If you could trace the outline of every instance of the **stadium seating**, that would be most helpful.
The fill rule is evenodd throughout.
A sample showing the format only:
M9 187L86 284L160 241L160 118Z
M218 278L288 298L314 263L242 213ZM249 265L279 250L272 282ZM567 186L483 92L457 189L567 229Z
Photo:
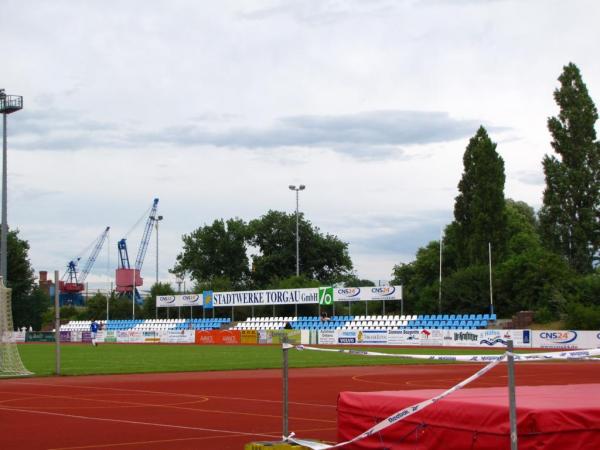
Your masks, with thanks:
M433 315L381 315L333 316L324 321L318 316L305 316L293 317L289 316L271 317L250 317L230 327L231 318L177 319L120 320L98 321L103 329L108 331L133 329L146 330L188 329L199 330L209 330L225 328L239 330L271 330L284 329L288 322L292 329L303 330L346 329L381 330L394 330L407 328L448 329L479 329L486 328L489 323L496 320L496 314L447 314ZM62 331L89 331L91 321L72 321L61 326Z
M203 319L169 319L127 320L120 320L98 321L104 331L128 330L132 329L141 330L155 330L184 329L203 330L220 329L222 325L231 322L231 318L207 318ZM61 325L60 331L90 331L91 321L71 321L66 324Z
M490 322L496 319L495 315L491 316L487 314L445 314L441 315L376 315L334 316L325 321L317 316L279 317L251 317L234 325L231 329L244 330L264 330L283 329L288 322L292 329L311 330L334 329L393 330L407 328L448 329L477 329L486 328Z

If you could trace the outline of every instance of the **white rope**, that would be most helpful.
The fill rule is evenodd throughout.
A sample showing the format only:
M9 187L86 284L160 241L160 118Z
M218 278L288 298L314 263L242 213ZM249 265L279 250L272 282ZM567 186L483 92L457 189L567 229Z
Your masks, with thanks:
M371 428L357 436L347 441L332 445L325 444L307 440L297 439L293 432L284 440L291 442L316 450L323 450L333 448L337 448L363 439L389 427L444 398L482 376L501 362L507 358L507 352L484 367L468 378L457 384L451 388L432 398L410 406L396 412L381 421Z
M443 355L409 354L386 353L348 349L341 349L321 348L299 345L295 347L299 351L303 350L327 352L341 353L354 355L387 357L409 359L466 362L489 362L501 359L503 355ZM600 356L600 349L587 349L585 350L559 351L539 353L513 354L515 361L525 362L556 359L560 360L583 359Z

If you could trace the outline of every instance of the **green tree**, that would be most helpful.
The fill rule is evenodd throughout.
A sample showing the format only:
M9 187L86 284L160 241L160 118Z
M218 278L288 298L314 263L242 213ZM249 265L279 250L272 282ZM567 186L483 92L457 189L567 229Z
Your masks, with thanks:
M6 286L12 289L12 299L13 321L14 325L20 327L24 326L28 327L41 322L41 317L45 309L43 306L44 302L39 292L34 292L35 281L33 269L31 267L28 254L30 248L28 242L19 238L19 230L9 230L7 237L7 258L8 262L7 271L7 279Z
M419 248L417 252L415 261L407 264L400 264L395 266L393 270L391 285L403 285L403 295L405 307L405 311L411 313L435 313L438 311L439 287L439 241L430 241L426 247ZM444 303L444 310L446 306Z
M548 119L548 127L553 139L551 145L559 157L546 155L543 161L546 183L540 217L541 228L544 241L549 248L564 256L572 267L579 273L591 273L593 266L593 261L600 246L600 146L596 139L595 125L598 118L597 110L589 95L578 68L575 64L571 63L563 68L563 73L559 76L560 87L554 91L554 98L560 109L558 116Z
M38 287L34 287L30 294L23 300L16 302L13 307L13 322L16 327L31 326L35 330L41 330L42 328L44 315L51 305L51 300L49 296Z
M214 221L212 225L206 225L197 229L188 235L183 235L183 252L178 255L176 265L171 271L178 275L189 274L192 280L198 283L209 283L218 278L228 278L235 287L242 287L246 284L249 273L249 262L246 253L246 240L247 232L245 222L240 219L229 219L226 223L223 219Z
M266 215L251 221L248 226L249 243L260 252L253 256L252 278L256 287L267 287L278 279L284 279L296 273L296 215L277 211L269 211ZM313 280L317 280L325 284L330 284L347 275L352 270L352 262L348 253L348 244L329 234L323 235L319 229L306 220L301 213L299 220L299 245L300 275Z
M85 320L93 320L91 319L101 320L106 319L106 308L107 296L101 293L97 293L92 296L86 299L85 304L86 309L85 316Z
M463 157L464 171L458 186L459 194L456 198L454 209L456 231L457 247L462 250L458 255L460 267L483 264L488 261L488 243L491 243L496 255L501 256L504 250L506 227L504 190L505 177L503 160L496 151L496 144L492 142L484 128L480 127L474 137L470 140Z

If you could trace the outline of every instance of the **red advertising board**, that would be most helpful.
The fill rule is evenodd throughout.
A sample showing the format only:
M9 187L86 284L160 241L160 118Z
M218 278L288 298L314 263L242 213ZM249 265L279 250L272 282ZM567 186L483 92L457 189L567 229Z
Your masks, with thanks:
M240 330L217 330L203 331L197 330L195 334L195 343L203 345L206 344L225 344L229 345L234 344L241 344L241 334Z

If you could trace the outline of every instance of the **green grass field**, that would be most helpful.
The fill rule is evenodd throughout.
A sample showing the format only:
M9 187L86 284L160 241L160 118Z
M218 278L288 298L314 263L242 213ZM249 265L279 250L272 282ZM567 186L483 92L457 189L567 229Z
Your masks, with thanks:
M280 346L274 345L251 346L193 345L146 345L108 344L96 346L78 344L61 345L61 374L66 375L80 375L134 373L232 370L282 368L282 351ZM289 353L289 366L293 368L409 364L422 364L441 363L427 360L381 357L369 357L327 352L299 351L292 349ZM53 375L55 370L55 346L51 344L23 344L18 346L21 357L26 367L37 376ZM501 353L501 349L491 350L484 349L480 350L401 348L377 348L371 350L383 353L426 354L464 354Z

